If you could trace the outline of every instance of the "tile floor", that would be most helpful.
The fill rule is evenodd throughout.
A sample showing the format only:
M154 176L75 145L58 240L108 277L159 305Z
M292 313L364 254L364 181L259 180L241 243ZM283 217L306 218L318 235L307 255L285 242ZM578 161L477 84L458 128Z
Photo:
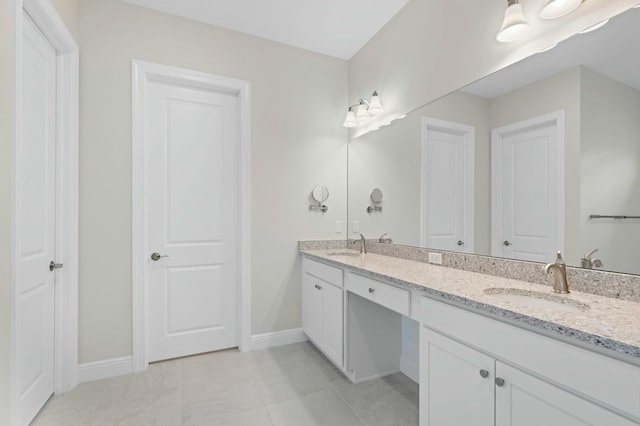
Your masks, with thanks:
M247 353L230 350L152 364L146 372L82 384L69 393L53 397L34 420L33 426L63 425L67 426L86 425L208 425L244 426L315 425L331 426L364 425L397 426L418 424L418 385L400 373L357 385L353 384L334 368L330 362L309 343L300 343Z

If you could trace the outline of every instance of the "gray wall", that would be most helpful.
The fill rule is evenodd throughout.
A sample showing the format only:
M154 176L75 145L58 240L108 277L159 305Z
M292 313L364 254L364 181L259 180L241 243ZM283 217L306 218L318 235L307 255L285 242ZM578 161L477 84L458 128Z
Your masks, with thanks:
M640 163L640 91L583 67L581 75L582 94L581 99L581 203L580 224L582 228L580 250L582 254L597 247L600 251L592 257L602 259L605 269L640 274L640 266L636 260L640 249L640 220L616 220L606 219L588 220L589 215L640 215L640 173L637 168Z
M326 239L346 236L334 232L336 220L346 221L346 131L341 126L347 90L347 61L341 60L146 9L116 0L82 0L79 17L79 41L81 53L80 186L80 327L79 346L81 363L125 356L132 354L131 151L131 60L136 59L186 68L251 81L252 263L252 335L301 327L301 320L296 241L307 238ZM328 214L308 211L308 196L313 186L322 183L331 190ZM105 258L118 267L104 268Z

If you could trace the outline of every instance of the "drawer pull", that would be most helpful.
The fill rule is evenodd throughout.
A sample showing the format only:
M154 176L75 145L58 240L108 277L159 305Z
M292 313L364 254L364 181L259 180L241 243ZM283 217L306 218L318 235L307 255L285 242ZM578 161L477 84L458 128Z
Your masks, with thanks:
M373 288L369 288L368 290L370 294L373 294L375 290Z
M481 369L479 372L479 373L482 378L487 378L489 376L489 372L486 370L485 369Z
M499 377L495 379L495 384L499 387L500 387L504 386L505 382L502 378Z

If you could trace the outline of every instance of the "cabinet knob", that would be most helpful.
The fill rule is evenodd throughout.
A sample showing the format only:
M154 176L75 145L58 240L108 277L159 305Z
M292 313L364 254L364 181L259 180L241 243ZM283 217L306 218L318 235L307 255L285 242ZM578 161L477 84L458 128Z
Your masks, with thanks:
M487 378L489 376L489 372L486 370L485 369L481 369L479 372L479 373L482 378Z
M317 290L321 290L323 288L321 286L316 284L315 287Z
M500 387L504 386L505 382L503 378L497 377L495 380L495 384L499 387Z
M370 294L372 294L376 291L372 288L369 288L368 290Z

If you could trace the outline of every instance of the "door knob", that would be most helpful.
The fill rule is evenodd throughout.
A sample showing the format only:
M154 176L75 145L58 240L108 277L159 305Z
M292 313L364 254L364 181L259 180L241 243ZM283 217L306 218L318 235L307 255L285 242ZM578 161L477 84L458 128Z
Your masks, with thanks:
M463 246L464 244L464 242L460 240L458 240L457 245L459 246Z
M507 240L506 239L503 243L504 246L509 246L512 244Z
M55 269L59 269L63 267L63 264L61 263L56 263L52 260L49 265L49 269L50 271L54 271Z
M155 252L150 255L151 260L156 261L161 260L159 259L166 257L170 257L167 255L161 255L157 252Z

